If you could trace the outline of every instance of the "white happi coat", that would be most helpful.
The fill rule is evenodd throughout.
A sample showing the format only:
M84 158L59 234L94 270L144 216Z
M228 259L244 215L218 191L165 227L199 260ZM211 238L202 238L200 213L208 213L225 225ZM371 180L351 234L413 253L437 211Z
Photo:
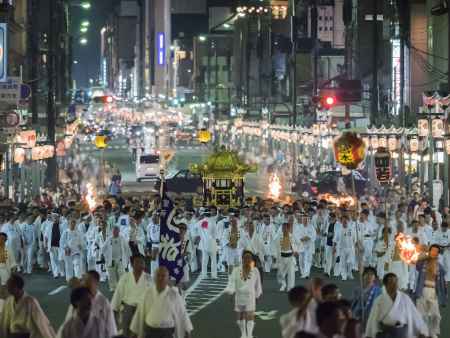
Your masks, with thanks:
M254 312L256 307L256 301L262 294L262 287L260 274L258 268L251 268L248 280L243 280L242 275L243 267L235 267L229 279L228 284L226 291L227 293L235 295L235 312Z
M124 269L128 266L129 260L132 254L128 243L125 238L124 238L119 235L118 238L120 241L121 251L122 255L121 260L122 268ZM105 242L103 244L102 248L101 248L105 261L107 267L111 267L112 265L112 242L113 236L109 236Z
M102 337L107 338L111 338L115 335L106 334L105 324L103 320L91 312L90 316L86 325L82 321L77 314L73 316L63 324L58 332L57 338L98 338Z
M144 251L146 241L146 237L144 231L141 226L135 225L135 227L137 227L132 229L133 225L130 225L125 227L121 227L120 230L121 236L123 236L127 241L131 241L131 239L132 231L136 231L136 243L138 247L139 252L143 255L145 254L145 249Z
M117 329L114 314L110 303L106 297L99 291L98 291L92 301L91 314L99 319L98 325L101 326L100 333L98 337L112 337L117 335ZM70 305L65 319L65 324L72 319L72 318L77 316L75 311L72 305ZM58 333L59 337L62 329L66 326L63 324ZM79 332L83 332L81 329Z
M36 299L24 293L17 304L13 296L9 296L6 300L0 315L0 337L7 337L9 333L30 333L30 338L51 338L55 337L55 333L48 319Z
M111 305L114 311L118 311L121 309L122 303L125 303L132 306L137 306L143 299L142 295L152 284L150 275L144 272L141 275L137 283L136 282L133 272L128 272L121 276L118 284L111 301Z
M299 226L296 236L297 236L297 240L299 244L299 252L304 252L312 255L314 253L315 247L316 235L316 231L312 225L310 224L306 225L306 226L302 224L302 225ZM310 239L306 241L302 241L302 239L308 237Z
M198 231L200 238L199 249L203 251L212 253L216 253L218 249L216 240L220 238L218 233L216 221L211 217L209 218L202 218L198 223L197 228L198 226Z
M68 255L72 256L77 254L81 255L84 250L86 243L83 234L77 230L74 230L66 229L61 236L60 243L60 247L64 250L66 249L70 249L70 254Z
M252 237L246 229L241 232L241 237L239 243L240 246L242 250L247 250L251 252L255 255L260 256L260 260L263 255L262 243L259 235L256 231L256 228L254 231L252 235Z
M178 288L167 286L163 293L165 293L162 297L158 297L158 292L155 286L148 288L142 297L143 301L138 306L137 310L130 326L131 331L136 334L138 338L145 338L145 328L147 324L147 317L151 311L152 312L164 311L165 315L163 320L173 320L174 324L176 338L184 338L186 333L192 331L193 327L185 306L185 302L179 293Z
M394 302L383 288L382 294L376 298L374 302L368 318L365 334L366 337L375 338L377 333L380 331L380 321L387 325L394 326L398 323L407 326L408 330L406 337L410 338L414 338L420 335L428 336L428 329L421 315L408 295L400 291L398 291Z
M267 224L262 223L260 228L261 242L264 256L274 256L276 249L274 246L275 230L275 226L271 223L267 225Z

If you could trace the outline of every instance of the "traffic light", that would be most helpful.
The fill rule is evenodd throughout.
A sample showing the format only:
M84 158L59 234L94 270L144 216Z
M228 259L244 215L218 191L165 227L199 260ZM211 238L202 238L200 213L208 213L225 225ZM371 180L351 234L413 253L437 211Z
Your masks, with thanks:
M329 96L325 96L322 100L322 106L327 109L329 109L333 107L337 102L336 97L331 95L327 95Z
M104 104L108 104L113 102L113 98L114 97L106 95L108 96L98 96L93 98L94 103L98 103L99 104L103 103Z

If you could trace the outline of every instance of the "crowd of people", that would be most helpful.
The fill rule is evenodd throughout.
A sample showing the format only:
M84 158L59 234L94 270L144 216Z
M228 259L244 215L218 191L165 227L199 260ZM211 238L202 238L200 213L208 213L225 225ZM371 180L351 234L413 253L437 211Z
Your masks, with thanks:
M294 310L281 318L282 337L370 337L438 337L440 333L440 307L446 303L447 284L450 280L450 214L448 208L437 211L416 193L411 199L394 193L379 199L372 196L360 196L357 207L351 204L337 206L325 200L300 199L288 205L260 199L247 200L241 208L196 207L182 198L176 199L175 223L182 238L178 247L183 256L184 278L178 283L169 280L169 270L159 265L161 216L160 197L156 195L150 198L122 197L120 193L107 198L90 210L77 192L60 194L56 202L51 194L43 194L29 203L16 204L6 199L0 202L0 284L7 287L9 295L3 307L0 326L6 337L27 337L52 337L54 333L35 299L23 292L24 280L18 273L26 275L45 270L55 279L64 278L73 288L69 313L58 334L64 337L98 337L114 337L117 333L116 323L124 337L186 337L193 330L183 296L191 274L198 272L202 278L217 279L219 271L229 273L227 292L234 295L238 326L242 337L251 338L254 333L256 300L262 296L264 276L275 270L281 292L287 292ZM310 275L313 270L327 278L352 279L363 280L352 303L340 299L338 289L334 284L326 284ZM97 289L100 282L107 282L113 296L110 303ZM413 247L405 248L399 238L409 237ZM298 279L309 280L309 288L296 286ZM416 255L414 259L406 260L405 249ZM29 318L31 312L42 317ZM18 303L24 303L22 312Z

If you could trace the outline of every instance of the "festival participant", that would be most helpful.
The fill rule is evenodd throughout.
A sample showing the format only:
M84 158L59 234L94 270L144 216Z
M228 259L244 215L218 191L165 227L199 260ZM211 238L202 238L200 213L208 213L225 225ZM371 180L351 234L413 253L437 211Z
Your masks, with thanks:
M25 222L22 223L22 227L20 233L21 235L22 251L21 255L22 259L23 274L31 274L33 265L36 241L36 231L33 224L34 218L31 214L30 216L26 217Z
M12 271L16 266L15 258L10 249L6 244L8 238L6 233L0 231L0 286L5 286L10 276Z
M429 329L429 337L436 338L440 335L440 323L441 317L439 307L440 304L445 305L447 301L447 288L445 280L445 270L438 260L440 251L440 247L434 244L429 247L428 257L422 259L417 262L416 267L418 275L415 292L415 297L418 311L421 313Z
M387 273L383 278L383 282L384 288L382 293L374 302L368 318L365 334L366 338L385 337L396 337L400 338L421 337L423 338L428 336L428 329L416 307L408 295L398 289L398 280L395 274Z
M238 219L235 217L231 217L230 222L230 226L224 231L223 235L222 242L224 246L225 256L227 264L228 269L228 273L231 274L235 267L239 266L240 262L241 252L241 247L240 243L241 233L240 229L238 227Z
M130 214L129 216L130 208L128 207L124 207L120 210L120 214L117 220L117 224L121 227L127 228L130 224Z
M130 331L139 338L144 338L148 337L157 338L190 338L193 327L186 309L184 300L180 295L177 288L169 286L169 273L167 268L161 266L156 271L153 285L140 295L143 300L139 304L130 326Z
M309 278L312 264L313 262L313 256L315 249L316 231L313 226L308 220L305 213L303 214L301 220L301 225L299 226L297 235L299 246L299 253L298 262L301 275L301 278Z
M121 226L121 230L122 236L127 239L129 243L130 249L133 255L135 254L139 254L143 255L145 252L144 248L146 242L144 230L138 224L138 220L134 217L130 217L128 226Z
M371 267L365 267L363 273L363 289L357 289L354 295L352 305L352 312L354 317L361 320L365 326L369 314L372 308L373 304L375 300L382 292L381 288L378 283L377 279L376 270Z
M337 302L330 301L326 301L318 305L316 315L317 319L317 323L319 331L315 337L318 338L338 337L343 337L344 330L347 322L346 317L341 305Z
M95 228L95 224L92 221L92 216L88 214L82 214L78 222L76 227L79 232L83 234L83 236L85 243L87 243L84 247L81 253L80 259L81 263L81 270L83 274L86 272L86 269L88 265L87 259L88 255L89 244L90 234L93 230Z
M208 262L212 263L211 264L211 279L217 279L217 255L218 247L217 242L219 238L217 228L217 224L214 217L213 218L208 210L204 210L199 221L198 227L199 231L200 239L199 247L202 253L202 265L201 274L203 278L207 278Z
M324 253L324 247L326 244L326 231L328 227L329 217L329 213L325 203L320 202L317 207L316 213L312 216L311 220L311 224L316 232L316 238L314 260L314 265L318 268L324 268L325 264Z
M356 232L354 227L350 226L349 219L347 215L343 215L341 218L341 224L340 231L335 231L333 242L336 243L336 256L339 257L339 261L336 265L335 270L342 278L342 280L347 280L347 278L353 279L352 269L353 269L356 251L355 248L357 238L356 237Z
M270 216L267 214L263 215L263 219L260 232L261 232L262 251L264 268L264 272L270 273L273 262L273 257L274 245L273 245L275 234L275 225L271 223Z
M432 244L437 244L440 246L441 250L442 264L444 268L445 272L445 278L446 282L450 282L450 230L446 221L443 221L440 228L435 235L434 239Z
M102 334L98 337L112 337L118 334L113 311L110 302L98 289L100 282L100 276L97 271L93 270L88 272L83 276L83 280L74 287L72 289L79 287L86 287L89 291L91 296L92 306L91 310L94 315L101 320L103 328L101 329ZM77 309L71 304L66 315L65 322L69 321L72 317L77 315Z
M429 246L432 238L432 227L430 222L430 224L426 222L426 219L425 214L420 214L418 217L418 222L419 220L418 227L418 232L420 237L423 238L422 244Z
M129 336L131 333L129 328L134 315L139 304L143 299L143 295L147 289L151 284L151 276L144 271L145 267L145 258L141 255L133 255L131 258L132 271L125 273L120 279L111 301L111 305L114 311L121 314L121 326L122 332L125 336Z
M254 255L258 256L261 261L261 257L262 258L261 240L260 236L257 232L253 221L249 221L245 224L241 235L240 242L241 249L252 252Z
M45 245L45 236L47 232L47 229L51 228L53 222L51 214L45 209L41 209L41 219L43 220L40 225L37 229L38 248L37 257L37 262L40 268L47 269L50 273L51 267L49 260L49 256L47 251L47 247Z
M64 262L62 258L63 256L61 250L62 249L60 241L63 230L60 224L60 219L58 214L54 213L52 215L52 222L47 229L44 238L45 247L46 246L50 256L50 260L52 273L54 278L64 277Z
M188 235L190 243L190 249L191 253L189 262L190 270L193 273L198 271L198 259L197 257L198 243L196 243L196 239L198 236L197 221L194 216L195 212L193 209L188 209L185 211L185 215L182 222L186 224L188 228Z
M12 274L7 282L7 288L10 295L6 300L0 315L0 337L27 338L55 338L55 333L48 319L41 308L37 300L33 297L27 294L24 290L24 281L22 277L17 274Z
M373 251L375 241L377 234L377 229L374 223L369 221L369 210L363 209L360 214L359 222L358 224L361 231L362 242L363 256L363 266L366 267L371 266L375 266L376 262L375 263Z
M85 247L85 243L83 234L79 232L76 228L76 220L72 218L73 219L69 219L69 228L63 232L61 238L60 242L60 246L64 252L65 271L66 277L66 281L68 281L74 277L81 278L82 274L81 267L81 254Z
M375 246L374 251L377 256L377 274L381 279L388 271L388 266L391 261L392 257L392 252L394 248L395 244L395 233L393 229L389 226L384 214L381 213L377 215L377 222L380 226L378 232Z
M105 264L107 269L108 275L108 279L109 287L110 291L114 291L120 278L125 272L125 270L129 262L131 255L131 251L129 247L128 243L125 238L120 235L120 227L116 225L113 228L112 233L103 244L102 249L102 253L105 260Z
M94 264L91 270L95 270L99 272L101 277L101 281L105 281L107 277L104 255L103 257L102 252L102 248L109 235L108 226L103 216L99 216L97 222L97 226L91 234L92 238L91 246L89 255Z
M7 222L3 225L2 230L7 236L8 240L7 244L12 254L17 265L17 269L20 270L21 256L21 237L20 228L18 225L19 218L16 215L12 214L7 218Z
M149 245L151 251L150 256L151 256L150 269L150 273L152 277L159 266L159 256L160 234L160 214L158 211L154 211L149 222L146 230L147 234L147 241Z
M71 306L73 307L75 314L68 319L61 327L58 333L58 338L95 338L99 337L112 338L113 336L106 328L106 324L103 319L96 314L93 310L93 297L88 288L84 287L79 287L72 290L71 297Z
M335 266L336 254L336 243L334 239L336 235L340 230L342 226L338 221L335 213L329 213L329 220L324 231L325 243L324 262L325 260L324 268L324 272L327 276L331 276L331 271L333 268L336 272Z
M282 231L280 235L276 240L277 244L277 253L279 258L278 267L278 271L277 276L280 283L281 284L280 291L289 291L295 284L295 257L298 256L298 245L295 238L292 234L288 223L283 223L282 227Z
M258 269L254 267L255 263L253 259L253 253L244 249L242 256L242 266L235 268L230 276L226 292L234 296L235 300L235 312L238 314L237 323L241 333L241 338L253 338L253 332L255 324L254 320L255 318L256 300L261 297L262 293L261 277Z

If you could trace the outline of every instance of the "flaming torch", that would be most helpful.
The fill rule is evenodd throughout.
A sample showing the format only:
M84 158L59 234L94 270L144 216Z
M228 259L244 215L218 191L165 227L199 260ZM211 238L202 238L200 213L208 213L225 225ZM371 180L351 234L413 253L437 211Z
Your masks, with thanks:
M401 259L407 264L415 264L417 261L421 253L419 248L415 240L411 236L403 234L404 233L400 233L396 236L396 240L399 250L399 254Z
M86 189L87 191L85 197L85 199L89 207L90 211L92 211L94 210L96 206L95 191L93 186L92 183L87 183L86 185Z
M278 200L281 194L281 192L282 188L280 179L276 173L273 173L270 178L269 187L269 198L271 198L277 200Z

